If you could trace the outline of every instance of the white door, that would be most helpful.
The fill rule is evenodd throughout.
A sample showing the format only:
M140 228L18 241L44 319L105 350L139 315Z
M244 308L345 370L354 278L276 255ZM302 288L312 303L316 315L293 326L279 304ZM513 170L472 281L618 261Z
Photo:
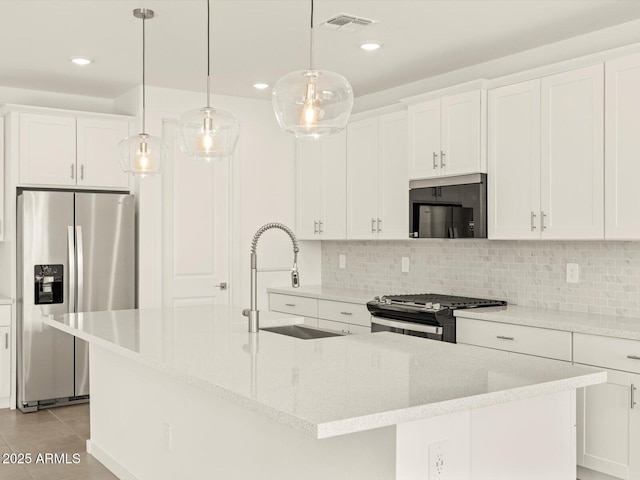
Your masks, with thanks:
M449 175L454 174L477 173L481 171L480 145L481 100L480 89L464 93L443 97L441 101L441 153L440 159L441 173Z
M409 179L418 179L439 176L441 171L440 159L441 143L441 108L440 99L435 99L421 104L409 107L409 120L408 124L409 132Z
M195 160L181 152L178 139L179 131L177 122L165 121L163 125L163 138L169 147L170 155L162 173L163 203L162 208L163 224L163 304L168 306L194 304L229 304L230 212L230 159L216 160L209 163Z
M128 120L93 119L77 118L77 185L117 189L129 189L129 176L122 170L119 159L118 145L120 141L129 135L129 124Z
M347 126L347 239L370 239L378 237L378 188L379 183L378 160L379 151L378 140L378 117L353 122Z
M322 172L321 141L298 139L296 143L296 235L299 240L319 240L320 203L322 198L322 187L321 178Z
M516 84L494 89L488 92L488 203L487 207L488 223L488 236L492 239L521 239L540 238L540 81L536 80Z
M592 386L577 390L577 461L578 465L626 480L638 480L640 471L640 459L638 453L640 427L639 423L640 398L637 405L631 408L631 386L640 387L640 376L613 370L607 370L607 383ZM635 476L630 475L635 469Z
M378 208L380 220L379 239L407 239L409 235L409 184L407 174L407 116L406 111L382 116L379 120L379 191Z
M76 118L72 117L21 113L19 123L20 150L19 155L19 174L20 184L37 185L76 186Z
M347 210L346 191L347 187L346 183L347 169L346 164L347 160L346 133L344 131L321 140L321 164L322 174L321 179L322 185L319 229L321 238L325 240L335 240L346 239L346 214ZM317 177L314 182L319 183Z
M605 235L607 239L640 239L640 216L638 212L640 205L640 190L637 185L640 174L640 88L640 54L607 62L605 68Z
M604 66L600 64L542 78L541 88L542 95L541 134L541 219L544 223L541 233L542 238L555 239L604 239Z

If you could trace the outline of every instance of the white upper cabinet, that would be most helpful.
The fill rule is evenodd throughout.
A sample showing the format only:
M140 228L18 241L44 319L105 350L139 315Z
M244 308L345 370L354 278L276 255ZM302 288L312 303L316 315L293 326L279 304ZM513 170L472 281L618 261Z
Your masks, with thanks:
M409 179L429 178L445 175L452 175L482 172L481 138L482 126L481 89L447 96L418 104L409 106Z
M117 149L119 141L129 134L129 120L118 118L84 118L71 114L29 113L19 112L19 185L107 188L112 189L128 189L129 183L128 175L121 171Z
M600 64L488 91L488 234L491 239L600 239L604 237L603 197L604 81L603 68Z
M296 236L302 240L334 239L346 239L346 133L342 132L320 140L296 140Z
M408 237L408 191L407 168L407 112L399 112L353 122L347 126L347 239L404 239Z
M606 239L640 239L640 216L637 211L640 206L640 190L638 186L640 171L640 54L606 62L605 77L605 235Z

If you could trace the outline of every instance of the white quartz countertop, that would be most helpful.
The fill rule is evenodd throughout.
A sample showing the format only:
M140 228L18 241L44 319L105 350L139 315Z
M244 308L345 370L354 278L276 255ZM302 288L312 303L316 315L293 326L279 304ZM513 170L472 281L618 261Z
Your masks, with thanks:
M297 288L289 287L271 287L267 288L267 293L274 293L305 297L317 298L326 300L339 301L351 303L365 304L369 301L373 300L377 294L371 291L354 289L348 289L318 285L312 286L302 286Z
M508 305L504 307L493 307L459 310L454 311L455 317L461 317L506 323L575 332L637 340L640 340L640 319L610 315L554 310L513 305Z
M459 345L384 332L309 340L304 340L264 331L254 334L247 333L247 322L240 309L226 306L187 306L171 308L70 314L42 320L47 324L225 398L318 438L323 438L365 430L601 383L606 380L606 373L593 368L563 362L464 345ZM301 321L279 313L261 312L261 326Z

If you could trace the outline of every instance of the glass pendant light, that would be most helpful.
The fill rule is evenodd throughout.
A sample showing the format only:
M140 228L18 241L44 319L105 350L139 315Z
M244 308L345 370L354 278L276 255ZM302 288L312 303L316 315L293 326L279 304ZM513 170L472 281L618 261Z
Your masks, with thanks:
M145 79L145 23L147 19L152 19L154 15L153 10L142 8L133 10L133 15L138 18L142 19L142 31L143 35L142 48L142 133L127 137L119 143L120 159L121 166L124 171L135 176L146 177L144 176L159 174L168 155L168 149L162 139L148 135L145 131L145 114L146 102Z
M340 131L346 127L353 105L353 93L352 88L348 80L340 74L324 70L318 70L314 68L313 46L314 34L313 7L313 0L311 0L310 59L310 66L308 70L298 71L287 74L280 78L274 86L272 93L272 103L277 120L282 130L293 133L299 138L309 137L316 138L333 134Z
M207 107L189 111L182 115L180 119L180 142L181 150L186 154L195 158L207 161L231 155L237 142L239 131L239 123L233 115L225 111L210 106L210 7L210 1L207 1Z

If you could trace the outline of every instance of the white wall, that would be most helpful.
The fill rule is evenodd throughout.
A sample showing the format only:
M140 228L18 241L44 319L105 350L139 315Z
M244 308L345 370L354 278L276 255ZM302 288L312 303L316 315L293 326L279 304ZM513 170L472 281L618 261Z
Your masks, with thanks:
M295 229L295 189L294 138L280 131L272 111L271 103L266 101L214 95L211 102L213 106L231 112L239 120L241 127L239 141L233 158L231 268L229 283L232 296L231 304L249 306L249 261L250 245L254 232L265 223L278 221ZM146 178L138 181L137 190L139 201L139 287L139 307L151 307L162 305L162 244L161 183L158 178ZM204 106L206 99L205 94L147 86L146 111L147 134L162 136L162 119L176 118L188 110ZM258 246L259 268L290 268L292 255L289 238L282 232L270 231L263 236ZM312 243L301 247L300 264L303 281L308 284L320 282L320 245ZM268 285L288 285L290 277L288 271L259 273L259 307L267 309L265 290ZM116 107L130 114L139 113L140 93L137 89L115 100Z

